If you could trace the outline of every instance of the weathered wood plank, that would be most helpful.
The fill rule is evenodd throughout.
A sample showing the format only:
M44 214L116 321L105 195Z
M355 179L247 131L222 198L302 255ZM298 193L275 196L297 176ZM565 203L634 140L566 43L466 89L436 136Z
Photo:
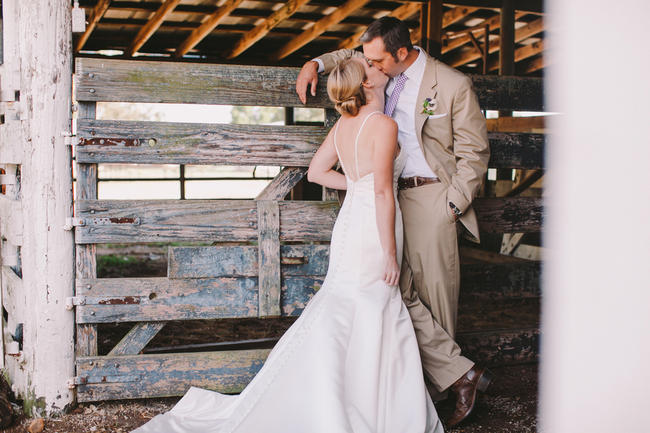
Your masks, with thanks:
M218 246L196 247L169 247L168 278L185 278L249 277L257 276L258 268L258 247L252 246ZM326 275L329 256L329 245L282 245L280 249L281 253L281 272L283 276Z
M173 200L107 200L87 201L81 200L76 202L76 215L84 219L85 225L76 228L76 242L81 244L90 243L123 243L185 241L249 241L257 239L257 206L253 200L193 200L189 201ZM315 202L284 201L279 203L280 211L280 239L284 241L328 241L339 207L337 203Z
M78 287L83 287L83 305L77 306L77 319L79 323L93 323L135 321L181 320L200 319L252 317L258 316L259 297L256 277L213 277L196 279L136 278L83 280L78 282ZM517 298L537 297L540 293L540 263L523 262L504 264L470 264L461 266L461 298L463 302L474 299ZM327 261L320 259L317 271L323 272L315 275L289 275L284 267L282 274L282 285L279 303L282 315L291 316L300 314L309 300L322 285ZM321 253L324 257L326 252L321 249Z
M75 202L81 200L95 200L97 197L97 164L81 164L77 163L75 193ZM96 325L88 324L81 324L77 323L76 330L76 343L75 350L76 356L94 356L98 354L98 338ZM76 278L88 278L92 279L96 278L96 245L90 244L88 245L76 245L75 249L76 273ZM79 105L79 119L91 119L95 118L96 112L96 103L92 102L87 103L81 102ZM79 287L75 284L75 295L79 293ZM75 242L78 235L75 231Z
M538 328L526 328L528 329L482 331L458 333L457 340L465 356L480 364L495 366L537 361L539 356L539 344L540 332Z
M77 58L76 63L76 97L77 101L156 102L271 106L303 106L295 91L295 82L299 68L203 64L124 60ZM544 105L542 78L507 77L471 75L482 109L493 109L543 111ZM308 98L307 107L333 107L326 94L325 77L322 77L316 96Z
M80 244L93 243L125 243L191 241L249 241L257 239L257 210L254 200L194 200L190 201L170 200L78 200L76 204L76 215L84 220L84 225L76 228L76 242ZM522 197L482 198L475 201L474 206L478 214L481 229L488 232L506 233L540 231L542 221L542 200L538 198ZM281 201L279 205L280 211L280 241L329 241L339 207L337 202Z
M165 278L111 278L109 279L83 280L78 283L83 287L91 287L83 290L84 304L76 307L77 323L99 323L133 321L188 320L195 319L253 317L257 316L258 308L257 278L232 278L177 280L169 280Z
M168 354L157 354L77 358L77 397L80 402L121 399L164 397L183 395L191 385L224 393L240 393L262 367L271 349L253 349L249 350ZM478 362L489 365L500 365L535 361L538 357L539 330L535 328L504 330L458 333L458 340L465 354Z
M280 316L280 301L281 283L280 260L279 207L277 201L264 200L256 201L257 205L258 225L258 246L259 268L258 272L259 298L259 309L258 313L259 317L274 316Z
M340 206L335 202L279 201L280 215L280 239L283 241L330 241L331 234Z
M149 278L115 278L80 280L76 286L84 288L78 298L84 300L76 308L77 323L143 322L148 321L210 319L252 317L258 317L259 303L257 278L252 277L230 278L217 278L185 279ZM283 315L299 315L305 307L306 303L321 286L324 277L318 276L287 276L282 279L282 285L279 303Z
M77 100L129 102L151 102L188 103L232 105L281 106L302 106L295 91L295 82L299 68L280 67L225 65L125 60L114 61L103 59L77 58L76 63L77 86L76 91ZM306 106L317 107L331 106L324 85L318 87L317 97L311 99Z
M88 201L78 200L76 204L76 215L88 220L85 225L76 228L76 243L106 243L117 242L130 243L187 240L205 241L238 240L247 241L257 239L257 213L255 203L251 200L234 200L220 201L198 200L194 201L166 200L120 200L110 201L106 200ZM111 217L115 223L110 222Z
M544 150L546 142L544 134L513 133L493 132L489 132L488 137L490 145L490 156L489 167L496 168L509 168L532 169L542 168L544 165Z
M326 135L328 130L319 126L308 126L203 124L131 121L86 120L78 123L78 134L81 143L76 147L76 158L78 162L117 163L148 163L205 164L232 164L235 160L238 165L277 165L297 167L306 167Z
M279 165L297 167L307 167L326 135L329 128L317 126L292 126L193 124L153 122L90 120L80 120L78 128L80 143L76 148L77 163L126 163L231 164L234 160L240 165ZM533 169L542 167L545 137L541 134L490 132L488 136L491 149L490 167L501 168L518 168ZM294 180L301 174L292 172L289 180Z
M79 402L113 399L122 399L160 397L182 395L192 386L218 391L224 393L238 393L252 379L262 366L270 350L265 348L255 350L210 352L198 353L138 355L78 358L76 362L78 379L77 398Z
M461 304L468 301L481 299L490 300L497 299L532 298L541 296L541 264L537 262L519 262L521 263L483 264L467 264L461 265L461 281L460 300Z
M300 167L285 167L274 179L256 198L256 200L283 200L291 191L296 185L305 176L307 169Z
M169 247L168 260L168 278L173 279L198 278L225 277L253 277L257 275L258 269L258 247L252 246L227 246L189 247Z
M487 232L498 233L540 232L542 227L543 209L541 198L527 197L506 197L502 198L483 198L475 200L473 206L476 211L478 217L480 230Z
M165 326L166 322L162 321L163 322L147 322L137 323L120 341L108 354L108 356L129 355L137 355L158 333Z
M324 123L328 130L332 128L338 120L340 118L340 114L336 110L332 108L326 108L325 111L325 121ZM331 188L323 187L322 190L322 201L339 201L339 191ZM337 170L339 167L340 163L337 163Z
M480 105L482 109L514 110L527 111L544 111L544 96L543 83L542 78L487 75L471 75L473 85L478 97Z

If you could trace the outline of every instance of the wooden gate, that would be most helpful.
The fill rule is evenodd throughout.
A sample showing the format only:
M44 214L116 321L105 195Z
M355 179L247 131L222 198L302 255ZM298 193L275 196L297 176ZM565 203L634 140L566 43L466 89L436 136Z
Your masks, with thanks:
M74 218L77 272L75 296L69 300L69 307L76 309L77 339L75 383L78 401L85 401L181 395L192 385L228 393L240 391L262 366L269 349L160 354L139 354L169 320L297 316L322 283L327 268L329 239L339 205L327 190L322 201L283 200L305 173L310 160L336 118L321 81L317 98L311 98L308 106L328 109L324 126L281 126L227 125L95 120L95 102L187 103L301 107L294 91L297 68L220 65L77 58L74 89L79 111L76 141L77 177ZM97 163L275 165L284 169L255 200L97 200ZM149 242L249 242L238 246L169 247L168 278L96 278L96 244ZM480 198L475 204L482 231L506 233L540 231L542 202L536 198ZM486 76L474 80L481 104L485 109L543 110L541 79ZM538 277L539 266L515 268L492 265L463 269L464 291L469 296L499 297L529 289L528 282ZM544 137L539 134L494 134L489 134L492 151L491 167L541 168ZM537 329L459 335L466 348L481 359L502 358L515 339L526 346L515 355L527 359L535 356ZM97 323L136 322L126 336L105 356L97 356Z

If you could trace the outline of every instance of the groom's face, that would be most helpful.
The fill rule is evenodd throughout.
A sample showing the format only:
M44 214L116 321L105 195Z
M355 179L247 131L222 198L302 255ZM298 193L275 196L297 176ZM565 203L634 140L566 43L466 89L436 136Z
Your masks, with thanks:
M391 78L396 76L404 70L402 62L396 61L392 55L386 50L385 45L381 37L378 36L369 42L363 44L363 49L364 55L370 64Z

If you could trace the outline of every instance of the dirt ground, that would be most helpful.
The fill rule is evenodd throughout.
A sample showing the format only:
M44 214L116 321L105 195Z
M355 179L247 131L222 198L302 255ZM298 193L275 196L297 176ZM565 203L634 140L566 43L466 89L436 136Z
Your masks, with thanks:
M519 366L496 367L491 369L497 378L486 394L482 395L473 414L466 422L457 428L445 430L450 433L528 433L537 431L536 413L537 409L537 364L517 365ZM57 418L46 419L44 433L126 433L140 426L157 414L167 411L174 405L178 398L103 402L95 404L81 404L70 413ZM25 433L32 420L21 418L10 428L1 431L8 433ZM453 402L449 400L437 405L440 416L443 420L453 411Z

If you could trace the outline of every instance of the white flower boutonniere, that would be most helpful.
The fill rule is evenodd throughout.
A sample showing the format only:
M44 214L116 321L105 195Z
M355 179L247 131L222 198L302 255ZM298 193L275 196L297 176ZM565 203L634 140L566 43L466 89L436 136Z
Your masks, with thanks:
M423 109L420 114L425 114L429 116L434 115L435 110L437 107L437 101L434 99L430 98L426 98L423 103Z

